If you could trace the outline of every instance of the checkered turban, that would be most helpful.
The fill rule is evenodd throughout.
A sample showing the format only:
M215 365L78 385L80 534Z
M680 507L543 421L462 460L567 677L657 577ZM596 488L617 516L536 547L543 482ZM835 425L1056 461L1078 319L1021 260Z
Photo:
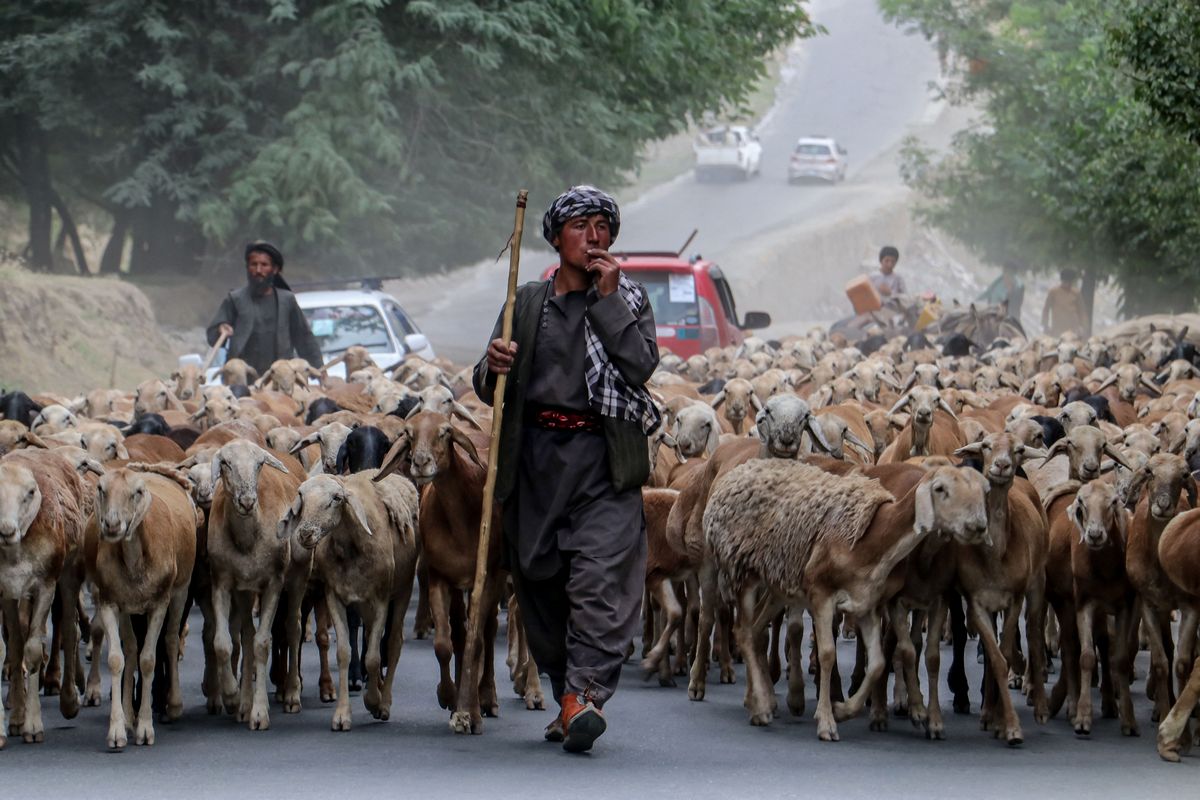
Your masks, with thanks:
M599 213L604 215L608 220L612 241L616 240L620 226L620 216L619 207L611 196L593 186L580 184L569 189L554 200L544 215L542 223L542 231L544 239L553 246L553 240L567 221L575 218Z

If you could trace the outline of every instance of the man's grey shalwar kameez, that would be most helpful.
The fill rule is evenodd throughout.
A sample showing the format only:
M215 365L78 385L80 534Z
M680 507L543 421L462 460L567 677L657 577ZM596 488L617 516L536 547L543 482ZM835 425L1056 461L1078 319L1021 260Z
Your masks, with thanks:
M636 315L617 291L602 299L594 289L555 295L551 280L538 305L527 308L539 314L528 380L524 390L525 423L522 427L514 490L503 506L508 557L532 654L540 669L550 677L556 700L565 692L585 694L601 707L615 689L627 648L638 630L645 571L646 547L641 489L637 486L615 491L604 432L549 430L530 420L532 410L547 408L590 413L584 323L589 320L608 357L630 385L642 386L656 368L658 356L653 315L646 300ZM476 368L476 384L495 385L484 358ZM492 338L500 336L499 321Z

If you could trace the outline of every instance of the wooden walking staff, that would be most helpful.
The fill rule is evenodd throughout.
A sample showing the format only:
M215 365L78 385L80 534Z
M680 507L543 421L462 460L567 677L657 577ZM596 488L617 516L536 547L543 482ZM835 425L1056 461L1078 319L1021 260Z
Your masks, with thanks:
M464 652L464 670L457 708L451 718L450 727L457 733L482 733L482 720L477 714L482 661L478 643L481 636L484 594L488 576L488 559L491 542L491 526L499 453L499 445L503 416L507 374L499 374L496 378L487 472L483 494L476 567L470 602ZM507 293L503 313L500 339L505 342L511 341L522 237L528 190L519 190L516 202L514 229L509 243L510 255Z

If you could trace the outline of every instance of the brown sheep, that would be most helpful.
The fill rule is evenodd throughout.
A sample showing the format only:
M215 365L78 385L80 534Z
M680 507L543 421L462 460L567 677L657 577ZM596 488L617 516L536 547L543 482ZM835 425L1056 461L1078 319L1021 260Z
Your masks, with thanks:
M965 444L963 436L955 415L935 387L915 386L899 399L889 412L894 414L909 406L913 409L910 421L880 457L879 464L902 462L914 456L949 455Z
M0 635L0 666L8 659L10 719L5 725L4 710L0 706L0 747L7 733L19 731L25 742L42 742L44 737L39 691L47 619L56 588L66 597L77 597L80 587L75 575L84 524L79 504L85 487L70 461L49 451L25 450L12 452L0 459L0 600L4 600L6 638ZM59 700L63 716L71 720L78 712L79 704L73 672L77 660L78 632L73 602L64 603L63 646L67 671ZM16 617L17 601L28 603L28 617Z
M183 704L179 678L180 630L195 558L197 514L182 473L156 473L153 467L131 465L107 472L98 483L95 509L86 532L87 574L96 589L97 612L108 641L108 663L113 685L107 746L119 750L127 744L127 728L133 728L135 745L153 745L154 738L151 684L154 678L157 646L161 631L166 643L166 671L169 684L165 717L172 722L182 716ZM125 648L135 647L133 642L122 643L122 618L132 614L147 614L145 642L138 658L142 691L135 723L132 719L132 696L124 695Z

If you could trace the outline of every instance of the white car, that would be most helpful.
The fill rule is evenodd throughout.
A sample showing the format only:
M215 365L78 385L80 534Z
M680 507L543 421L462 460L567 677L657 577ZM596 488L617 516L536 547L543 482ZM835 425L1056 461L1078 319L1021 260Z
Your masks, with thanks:
M427 338L392 296L382 291L371 289L296 292L296 299L307 319L320 347L323 360L327 363L353 345L365 346L373 361L382 368L390 367L411 353L430 361L436 355ZM224 363L226 351L222 349L207 374L207 381L214 382L220 366ZM328 375L345 378L345 366L339 363L329 369ZM201 356L193 354L181 358L180 363L201 363Z
M833 183L845 180L848 163L848 151L833 138L824 136L800 137L793 151L789 162L788 173L789 184L805 179L818 179Z
M701 180L719 175L730 176L746 180L760 172L762 148L757 135L746 126L721 126L706 130L698 135L694 145L696 179Z

